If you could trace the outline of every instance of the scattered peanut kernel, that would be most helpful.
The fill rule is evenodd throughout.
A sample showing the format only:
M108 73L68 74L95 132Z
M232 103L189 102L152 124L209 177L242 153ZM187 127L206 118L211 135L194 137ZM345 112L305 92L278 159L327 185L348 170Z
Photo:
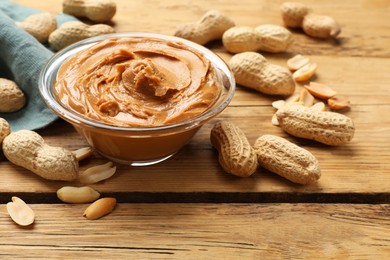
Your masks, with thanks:
M350 106L350 102L347 98L343 96L338 96L339 95L335 96L331 97L333 98L328 99L328 105L331 109L335 110L339 110L349 108Z
M298 82L301 82L309 80L314 74L317 69L318 65L315 63L308 63L293 73L293 79Z
M303 105L307 107L311 107L314 103L315 99L307 90L303 88L300 93L299 102L302 102Z
M295 71L303 67L304 66L309 63L309 58L306 57L300 54L298 54L293 57L287 60L287 67L288 67L290 71Z
M100 193L96 191L92 188L87 186L81 187L64 186L58 190L57 191L57 197L62 201L68 203L87 203L92 202L99 198L100 197Z
M93 154L93 151L91 147L84 147L82 148L81 148L77 150L73 151L73 153L75 156L78 162L79 161L83 160L85 159Z
M100 218L112 212L115 207L117 203L116 198L108 197L104 198L102 198L96 201L87 207L83 214L84 217L89 220L95 220Z
M110 178L116 172L116 168L111 161L107 163L102 165L100 165L89 168L79 175L79 179L80 183L87 184L92 184Z
M326 106L324 102L318 102L314 104L310 107L313 109L320 111L324 111L326 110Z
M288 97L285 101L285 105L291 104L299 101L300 93L294 93L294 94Z
M278 100L273 102L272 105L272 106L278 110L287 106L289 106L295 104L299 104L303 105L302 101L300 99L302 90L299 94L298 92L290 96L285 100ZM278 126L279 124L279 123L275 113L272 117L271 121L273 125Z
M12 196L12 202L8 202L6 208L7 206L7 209L8 213L14 222L21 226L26 226L30 225L34 222L35 216L34 212L33 211L23 200L19 198L14 196L13 198Z
M284 100L279 100L272 102L272 106L277 109L279 109L285 105L286 101Z
M309 85L305 85L304 87L314 96L321 99L328 99L336 95L338 93L328 86L324 84L314 82L310 82Z
M273 114L271 121L272 125L277 126L279 126L279 122L277 118L276 114Z

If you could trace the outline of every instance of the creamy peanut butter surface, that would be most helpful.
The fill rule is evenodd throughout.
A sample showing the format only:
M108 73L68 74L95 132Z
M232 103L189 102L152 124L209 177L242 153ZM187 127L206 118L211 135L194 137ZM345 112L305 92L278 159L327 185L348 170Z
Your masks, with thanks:
M211 65L210 61L197 51L183 44L150 38L117 38L102 41L74 55L65 61L58 72L55 87L58 100L66 107L90 118L105 123L118 126L141 127L149 127L181 122L200 114L212 106L221 93L222 83Z

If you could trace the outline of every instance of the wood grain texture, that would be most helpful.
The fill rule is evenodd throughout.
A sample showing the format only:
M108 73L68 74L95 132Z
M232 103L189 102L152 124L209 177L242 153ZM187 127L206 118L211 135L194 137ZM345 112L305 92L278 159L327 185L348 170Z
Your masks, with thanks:
M147 259L279 259L385 259L390 256L390 205L361 205L277 204L254 205L244 204L126 204L122 203L109 215L99 220L89 221L81 217L86 205L46 205L36 204L32 206L36 214L36 221L33 227L20 228L13 224L8 216L4 214L5 206L0 205L0 257L7 258L66 258L78 255L76 259L95 258L117 259L129 257ZM106 223L110 223L109 230Z
M184 148L169 160L150 167L131 167L119 165L115 177L92 186L104 196L115 196L119 203L113 213L97 221L87 221L81 216L87 205L62 204L56 197L56 190L70 183L47 181L4 160L0 162L0 258L65 259L260 259L390 259L390 122L390 72L390 0L334 0L324 1L302 0L318 13L332 16L341 24L342 32L338 40L319 40L308 37L300 30L292 30L295 40L290 49L282 54L263 53L270 62L286 66L286 60L298 53L306 55L319 66L313 81L331 85L339 94L348 96L352 103L351 110L344 112L356 123L356 133L352 142L344 146L332 147L290 136L271 124L273 110L270 103L282 97L273 97L239 86L229 107L217 118L206 124ZM218 163L216 150L212 148L209 139L211 127L219 120L228 120L237 124L245 133L252 144L262 133L279 135L309 150L318 158L323 175L317 184L308 186L296 185L261 168L249 178L240 178L224 173ZM178 25L196 20L210 9L219 9L234 19L237 25L255 26L268 23L282 25L279 7L285 1L246 0L238 2L231 0L168 1L146 0L138 1L116 0L119 9L111 24L117 32L144 31L173 35ZM60 120L40 132L48 143L74 150L87 145L69 124ZM6 213L6 204L14 196L18 196L30 204L37 216L34 226L23 228L15 225ZM44 1L16 0L21 4L56 14L61 12L61 0ZM219 40L205 45L228 62L231 55L225 51ZM100 155L95 154L79 164L82 171L91 166L107 162Z
M330 85L340 94L348 96L352 103L352 109L345 113L354 120L357 128L354 138L350 144L339 147L330 147L310 141L295 138L286 134L270 123L274 110L270 103L282 97L273 97L239 86L229 107L216 119L205 125L197 134L193 140L171 159L155 166L137 168L118 165L118 171L114 178L95 186L101 191L124 194L130 192L157 193L161 192L180 193L258 193L299 195L304 194L379 194L382 199L390 190L389 171L390 173L390 119L383 114L390 110L390 73L386 72L390 65L388 39L390 35L389 24L384 21L389 20L389 1L350 1L321 2L302 1L321 13L332 15L340 22L343 31L339 42L316 40L294 30L295 42L286 54L265 54L269 61L285 67L287 58L297 53L307 54L311 60L318 63L319 67L313 80ZM217 163L217 152L210 146L209 133L212 126L217 120L231 120L243 129L252 144L261 134L276 134L287 138L314 153L319 160L322 171L322 176L318 184L304 187L295 185L260 168L251 178L241 179L225 174ZM173 34L175 27L180 24L198 19L206 10L216 7L232 17L238 25L254 25L266 23L282 24L279 9L281 1L246 1L239 5L232 1L152 1L117 1L118 10L112 24L118 32L131 31L144 31ZM22 192L54 197L54 191L65 184L58 182L47 182L21 168L4 161L0 163L0 171L4 178L0 179L0 192L7 194ZM49 144L63 146L69 149L77 149L87 144L67 123L59 122L40 132ZM61 1L42 1L18 0L19 3L54 13L61 12ZM231 55L224 50L219 40L207 45L227 62ZM81 163L81 170L106 161L98 155ZM389 195L384 197L384 201L390 201ZM302 87L298 84L297 92Z
M157 165L146 167L130 167L119 165L116 175L105 182L93 185L97 189L103 192L264 192L281 192L302 193L389 193L390 187L390 155L388 151L390 139L390 119L386 117L374 117L377 106L373 105L355 105L348 114L355 120L357 130L354 138L350 144L338 147L331 147L314 142L293 137L285 133L280 128L270 125L273 108L269 106L243 107L237 106L231 106L217 119L213 120L202 128L197 134L192 141L171 159ZM229 120L240 126L252 144L262 134L273 134L282 136L312 152L319 160L323 175L317 184L306 186L292 184L284 179L261 168L249 178L240 178L226 174L218 164L216 150L212 148L209 139L209 135L212 125L219 120ZM46 181L23 169L3 161L0 165L3 178L0 179L1 191L6 193L19 192L47 193L53 192L67 183ZM76 149L86 145L73 129L64 122L60 122L41 132L49 144L64 146L70 149ZM98 155L94 156L81 164L81 170L106 161ZM382 106L386 112L390 110L390 105Z
M365 57L390 57L390 51L388 42L390 35L389 22L390 18L389 5L389 0L379 0L339 1L335 0L323 2L323 1L302 0L301 2L311 7L316 13L330 15L338 21L342 28L342 32L338 40L321 40L308 37L300 30L293 31L295 36L295 42L288 52L316 55L354 56ZM231 17L237 25L252 26L271 23L272 24L283 25L279 8L283 0L271 1L255 1L247 0L239 2L231 0L209 0L187 1L167 0L163 1L155 0L129 1L123 0L116 0L118 8L117 14L113 17L113 24L117 32L136 31L143 31L167 34L173 34L178 26L180 24L197 20L209 9L219 9ZM44 1L18 0L16 2L56 14L61 12L61 0Z

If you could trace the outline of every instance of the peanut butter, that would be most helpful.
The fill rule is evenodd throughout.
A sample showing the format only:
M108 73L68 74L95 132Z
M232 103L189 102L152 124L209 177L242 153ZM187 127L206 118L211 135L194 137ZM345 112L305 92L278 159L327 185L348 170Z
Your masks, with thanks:
M130 127L150 127L182 122L199 115L213 105L220 95L223 86L221 81L210 61L199 52L181 43L149 38L116 38L102 41L72 56L64 62L58 72L55 87L58 100L66 107L87 117L110 125Z

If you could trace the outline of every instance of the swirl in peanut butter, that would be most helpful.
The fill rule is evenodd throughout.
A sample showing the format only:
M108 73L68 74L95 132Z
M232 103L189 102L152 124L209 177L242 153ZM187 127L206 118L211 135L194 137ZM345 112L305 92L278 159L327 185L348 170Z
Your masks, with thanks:
M102 41L74 55L65 61L58 72L55 87L58 100L65 106L89 118L111 125L130 127L150 127L182 122L199 115L213 105L221 93L222 84L210 63L204 56L195 50L181 43L172 42L149 38L116 38Z

